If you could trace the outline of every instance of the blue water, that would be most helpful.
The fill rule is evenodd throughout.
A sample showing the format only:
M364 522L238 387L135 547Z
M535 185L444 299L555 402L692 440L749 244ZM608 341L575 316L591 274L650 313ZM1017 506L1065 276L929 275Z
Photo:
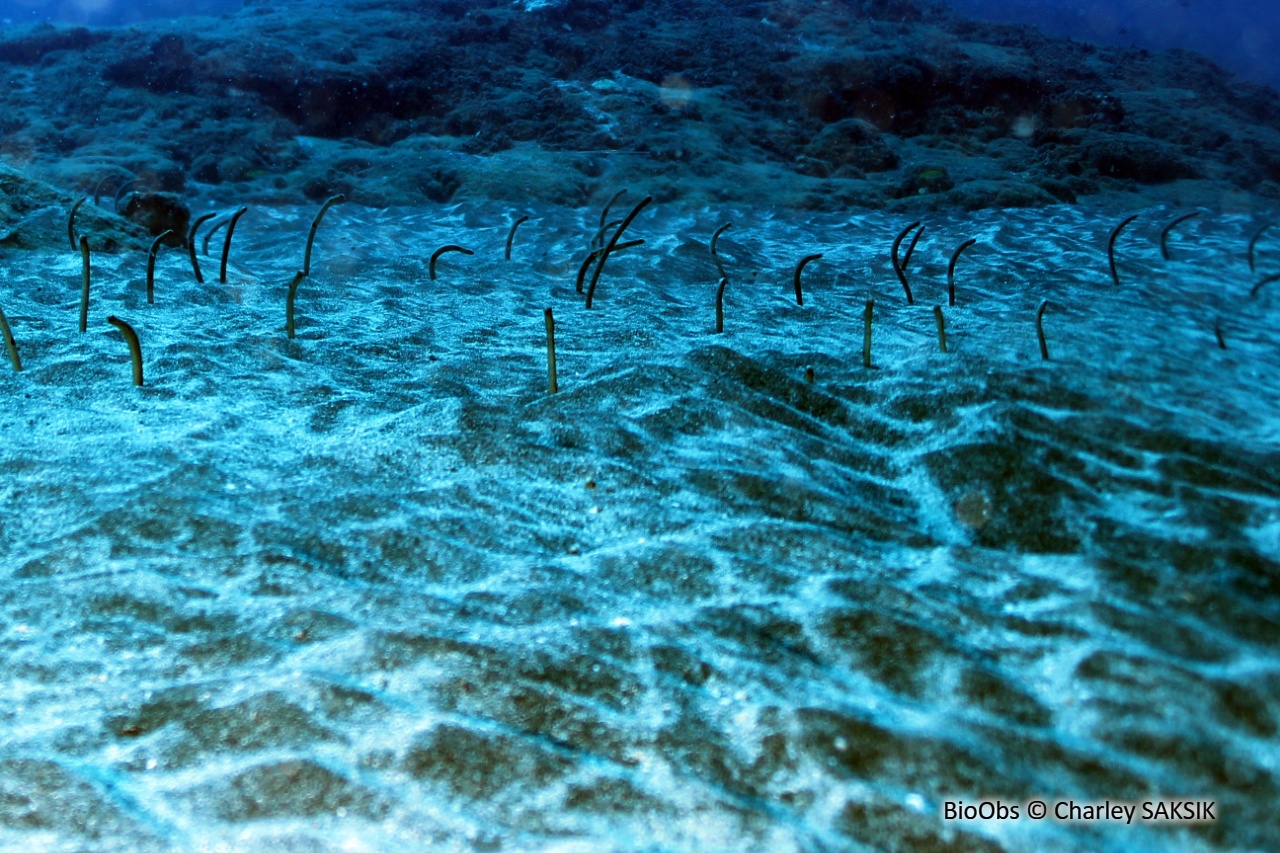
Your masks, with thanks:
M1152 49L1182 48L1202 53L1227 70L1253 81L1280 87L1280 4L1265 0L1099 0L947 0L954 9L968 16L1002 22L1031 24L1049 34L1108 44L1132 45Z

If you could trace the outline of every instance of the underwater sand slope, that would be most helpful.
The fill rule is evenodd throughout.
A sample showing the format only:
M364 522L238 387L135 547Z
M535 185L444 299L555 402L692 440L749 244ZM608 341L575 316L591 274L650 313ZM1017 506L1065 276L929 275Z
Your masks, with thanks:
M1164 262L1156 240L1177 211L1149 208L1117 241L1120 288L1106 272L1106 236L1119 218L1071 208L932 216L907 268L917 305L908 306L887 258L900 218L651 205L627 232L647 242L610 259L588 312L573 282L599 210L529 205L509 263L501 258L512 211L498 204L379 211L348 203L329 211L297 298L296 339L284 336L284 300L314 208L250 208L236 231L227 284L195 284L183 251L161 250L154 306L144 300L142 252L95 256L89 332L76 332L81 259L67 247L4 256L2 301L26 368L0 374L0 551L7 555L0 592L0 843L53 849L296 848L803 850L951 845L959 849L1226 849L1276 847L1277 567L1280 509L1275 396L1259 392L1278 365L1267 322L1276 304L1241 257L1255 220L1207 213L1177 229ZM1038 796L1136 800L1172 795L1218 800L1217 823L1099 828L1052 822L943 824L942 800ZM947 258L969 236L979 239L958 264L946 355L938 351L932 306L944 305ZM709 234L729 220L718 246L728 274L724 334L715 335ZM127 348L106 315L125 317L140 333L148 384L131 386ZM547 394L543 309L556 311L560 393ZM874 297L873 370L862 367L863 310ZM804 307L791 289L795 262L822 251L804 271ZM450 242L476 253L442 255L432 283L425 257ZM1049 362L1041 361L1033 319L1043 299ZM1261 241L1258 273L1277 268L1276 243Z

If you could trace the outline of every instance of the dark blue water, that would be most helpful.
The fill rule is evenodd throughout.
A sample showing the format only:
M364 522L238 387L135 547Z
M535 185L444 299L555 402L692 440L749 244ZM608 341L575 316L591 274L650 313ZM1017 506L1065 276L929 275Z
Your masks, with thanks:
M1151 49L1180 48L1202 52L1224 68L1250 80L1280 87L1280 4L1264 0L1051 0L948 0L949 4L964 15L996 21L1031 24L1049 33L1088 41L1138 46Z

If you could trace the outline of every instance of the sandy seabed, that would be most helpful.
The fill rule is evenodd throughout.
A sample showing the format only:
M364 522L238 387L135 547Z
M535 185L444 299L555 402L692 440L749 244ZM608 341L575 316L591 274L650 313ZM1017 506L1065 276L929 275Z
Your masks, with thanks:
M297 338L285 338L285 295L315 209L251 208L236 228L227 284L217 284L217 237L197 285L184 250L161 250L153 306L144 299L145 252L95 256L88 333L77 333L81 259L68 248L0 257L0 295L26 369L0 374L0 847L59 850L212 849L831 850L941 846L961 850L1280 848L1274 816L1280 688L1280 479L1273 292L1247 293L1278 256L1263 243L1252 275L1242 255L1255 221L1207 214L1177 229L1162 260L1158 232L1178 211L1149 209L1118 240L1120 288L1107 273L1106 236L1120 215L1072 208L930 216L908 268L917 304L909 307L887 257L899 218L818 216L774 210L645 209L627 233L647 242L610 258L589 311L573 285L600 211L467 205L428 210L331 209L297 296ZM1217 801L1215 823L1122 825L940 819L946 800L1024 802L1031 798L1138 801L1173 796ZM706 246L713 230L732 220L718 245L728 274L724 334L713 334L717 273ZM131 386L128 349L108 314L128 320L141 337L147 385ZM544 308L556 312L560 393L547 394ZM873 369L862 366L863 311L874 297ZM956 272L957 305L946 305L946 261L971 236ZM804 271L804 306L795 304L791 273L801 256L822 252ZM1042 300L1050 361L1041 361L1033 318ZM507 262L502 249L513 214L528 214ZM428 255L451 242L476 254L445 253L431 282ZM949 352L939 353L933 306L943 305Z

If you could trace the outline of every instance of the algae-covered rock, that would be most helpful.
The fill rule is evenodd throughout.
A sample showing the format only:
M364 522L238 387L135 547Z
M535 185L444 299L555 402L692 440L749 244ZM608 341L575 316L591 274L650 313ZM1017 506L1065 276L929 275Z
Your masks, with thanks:
M32 249L64 246L70 249L67 227L70 212L77 198L49 184L30 177L24 172L0 161L0 245L12 248ZM124 248L146 248L146 229L117 215L106 208L100 208L90 201L81 205L76 215L76 232L89 236L92 250L112 252Z
M831 164L837 176L860 177L859 172L882 172L897 168L899 161L898 154L890 148L876 127L867 121L851 118L838 121L824 127L805 149L805 154L809 157L825 161Z

